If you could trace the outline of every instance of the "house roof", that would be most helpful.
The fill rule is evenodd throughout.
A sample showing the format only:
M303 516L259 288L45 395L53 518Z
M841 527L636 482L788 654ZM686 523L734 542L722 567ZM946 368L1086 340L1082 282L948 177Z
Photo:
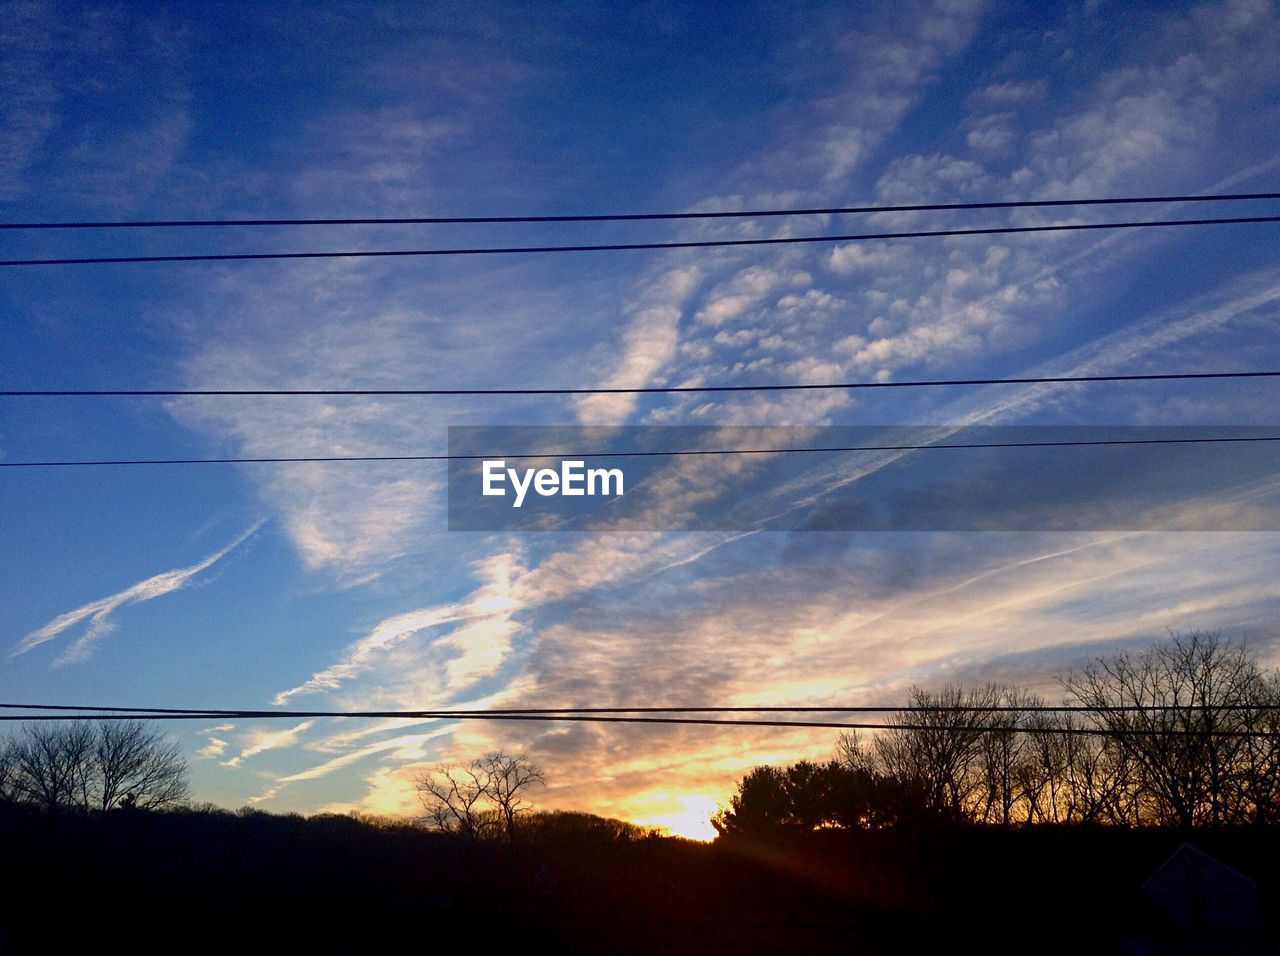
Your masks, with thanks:
M1203 871L1215 872L1219 875L1247 883L1251 886L1256 886L1256 881L1242 872L1184 841L1176 850L1149 874L1142 884L1144 890L1173 867L1198 867Z

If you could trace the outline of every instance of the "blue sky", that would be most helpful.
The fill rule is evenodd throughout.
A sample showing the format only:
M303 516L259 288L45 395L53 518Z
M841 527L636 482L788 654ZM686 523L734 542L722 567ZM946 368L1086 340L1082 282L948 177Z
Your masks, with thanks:
M1280 18L1273 4L819 4L342 6L53 4L5 3L0 34L0 207L4 221L137 218L550 214L1000 200L1276 190ZM1200 626L1250 639L1272 660L1280 543L1268 532L490 534L447 531L444 465L393 463L4 472L0 500L0 698L127 705L327 708L468 705L802 704L900 700L910 683L1008 678L1053 691L1053 673L1102 650ZM1272 225L547 257L10 268L0 278L4 388L634 386L1280 368L1278 231ZM8 399L0 407L0 455L7 459L443 453L449 425L1279 425L1271 383L1197 383L832 393L455 399L320 398ZM177 728L200 796L227 805L410 812L415 769L494 748L526 751L549 769L547 803L686 827L754 763L827 753L826 733L379 722L210 723ZM4 234L5 257L723 238L846 231L851 221L812 216L761 222ZM772 491L781 505L829 499L869 475L865 460L837 455L805 463ZM674 508L714 507L735 491L686 461L664 472ZM899 212L856 220L873 229L937 228L955 219ZM1060 212L968 214L965 224L1047 223ZM1185 215L1172 206L1123 215Z

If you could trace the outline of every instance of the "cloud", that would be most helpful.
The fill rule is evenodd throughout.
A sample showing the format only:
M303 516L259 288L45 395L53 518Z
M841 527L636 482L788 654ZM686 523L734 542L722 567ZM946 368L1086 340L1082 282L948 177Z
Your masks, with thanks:
M193 129L190 91L183 79L184 37L145 21L145 13L122 6L98 9L91 17L62 4L19 0L3 4L0 36L0 198L20 198L37 193L58 203L76 202L89 209L133 209L165 185L178 192L191 185L207 194L208 181L198 176L188 177L180 165Z
M217 562L253 535L265 522L259 521L225 547L215 552L196 564L164 572L139 582L124 590L60 615L40 628L26 635L9 655L10 660L27 653L87 619L90 627L56 660L58 665L82 662L90 656L100 640L117 627L110 617L120 607L150 601L182 588L193 578Z
M454 727L446 725L423 733L403 735L361 747L300 771L274 778L274 785L250 800L251 805L272 800L289 785L321 779L377 754L390 754L402 764L420 761L426 757L425 745L430 741L454 733ZM398 794L398 806L381 808L372 812L404 811L406 803L408 776L413 771L413 766L403 766L394 774L398 781L387 781L387 771L376 771L366 780L375 791L381 790L387 783L391 782ZM379 800L372 791L363 805Z
M534 269L508 281L497 262L471 273L466 266L418 279L372 263L308 263L304 269L276 268L267 282L242 280L232 271L192 287L190 314L174 316L190 346L185 378L192 387L371 386L404 387L431 381L500 381L511 374L510 355L527 353L529 372L582 385L584 369L603 368L594 385L633 387L668 381L680 358L682 319L705 276L696 256L672 256L624 303L622 329L588 350L582 362L567 365L546 354L546 343L591 328L598 339L614 326L580 304L539 303L528 292ZM298 145L301 172L273 183L275 194L304 196L308 203L349 204L355 196L364 210L421 205L435 194L441 156L498 129L505 101L530 75L520 64L504 62L491 73L448 44L422 41L429 49L407 54L429 31L406 31L403 44L387 48L387 58L352 77L379 90L378 108L353 112L343 102ZM308 567L332 573L347 585L370 581L402 558L430 553L431 530L440 520L443 483L434 471L397 465L335 466L314 463L251 473ZM477 414L473 406L433 402L434 417L423 416L420 402L315 399L234 403L190 399L169 405L175 417L245 454L313 455L443 450L438 422ZM839 38L839 56L851 65L850 77L811 117L831 131L822 142L847 145L844 131L855 127L861 144L881 142L946 58L964 46L981 13L977 3L932 3L889 31L853 32ZM579 421L624 421L638 405L635 395L588 396L572 404ZM815 142L808 160L848 168L849 158ZM706 303L708 316L735 307L729 299ZM508 406L486 405L489 414Z
M980 153L996 153L1008 149L1014 142L1018 135L1011 121L1012 113L999 113L981 116L972 121L972 128L966 135L965 141L967 146Z
M428 380L437 370L430 360L434 318L424 312L384 302L371 313L365 303L375 297L370 278L337 264L309 280L287 273L264 285L209 289L200 301L212 312L253 318L222 321L214 333L197 320L191 333L200 343L187 363L186 376L195 387L332 387L394 387L410 380ZM310 463L289 465L253 475L265 499L280 512L282 525L308 567L333 570L349 580L364 578L420 544L422 526L440 514L437 496L443 479L431 471L392 464L351 465ZM190 399L174 401L168 409L180 422L215 433L248 456L271 455L308 456L390 454L412 447L425 454L443 449L442 437L426 426L418 403L351 397L230 402ZM297 335L300 325L309 328L305 337Z
M197 751L197 756L204 758L216 758L222 756L225 752L230 743L227 740L213 736L210 736L207 743Z
M744 176L763 164L776 174L777 167L818 170L822 181L804 200L837 192L872 150L894 130L946 60L963 49L976 31L984 3L944 1L925 5L887 30L861 29L842 35L830 55L848 69L837 87L826 91L808 122L819 127L765 152L769 158L744 164ZM624 335L614 374L598 383L611 387L648 385L676 358L679 339L680 306L694 290L682 285L677 301L659 282L644 293L666 301L636 311ZM714 329L762 303L773 288L789 277L768 267L748 264L710 293L695 315L698 323ZM591 396L577 402L579 421L603 424L621 422L636 408L636 396ZM802 197L778 197L754 188L749 195L707 198L694 206L700 209L786 203ZM755 226L748 222L728 225L734 236L748 234ZM703 272L685 264L678 273L700 282ZM788 222L775 222L771 235L787 234L794 226ZM713 224L700 226L700 236L722 235ZM796 141L809 144L807 150L796 146ZM674 261L692 262L689 256Z
M238 755L222 762L224 767L238 767L246 760L267 751L295 745L306 731L315 725L316 720L306 720L283 730L255 730L246 735L250 743L242 749Z
M881 244L851 243L834 247L828 257L828 265L831 270L839 274L847 274L862 270L880 270L898 268L906 264L910 257L909 251L903 247L890 244Z
M315 130L318 157L307 157L293 188L303 200L327 199L337 192L347 194L349 202L359 197L367 208L378 208L400 202L417 202L422 196L435 159L464 130L460 121L441 115L435 103L405 104L374 111L357 111L331 118Z
M980 104L999 107L1008 106L1018 106L1039 101L1046 95L1046 84L1043 80L1029 81L1017 81L1012 80L984 86L969 96L971 101Z
M1272 88L1280 76L1280 16L1271 3L1246 1L1198 7L1188 18L1172 18L1166 30L1171 39L1154 38L1152 56L1143 64L1118 67L1100 77L1089 106L1072 115L1064 116L1030 138L1031 155L1026 166L1011 177L1018 186L1034 184L1034 195L1049 197L1100 195L1118 190L1132 194L1135 182L1155 182L1195 167L1222 124L1238 122L1233 105L1256 93ZM1241 143L1238 158L1253 144Z
M912 154L893 160L876 182L877 197L885 204L910 204L927 202L933 199L958 194L973 194L988 191L990 178L983 166L976 161L945 154ZM884 219L892 214L883 214Z
M495 671L506 658L515 629L510 617L519 607L511 594L513 579L520 571L516 557L509 553L501 553L476 564L473 569L483 583L463 602L418 609L382 620L367 635L347 647L340 661L314 674L304 683L277 693L272 702L281 706L296 696L336 689L347 681L369 670L379 658L423 632L451 624L466 623L435 644L436 651L450 651L444 685L454 688L470 683Z
M810 277L804 272L788 273L782 270L753 265L743 269L708 295L694 318L699 322L714 326L721 326L761 303L768 294L780 286L790 285L803 287L809 283Z
M417 388L424 384L494 382L510 372L506 350L541 346L541 337L582 323L568 310L527 291L517 263L450 263L445 269L420 261L411 269L385 267L386 263L332 261L258 271L233 268L181 276L168 319L184 346L180 372L189 387ZM519 126L504 114L529 78L529 68L480 39L496 26L492 12L452 16L402 10L369 17L324 14L297 20L299 43L284 53L304 64L340 45L351 55L341 83L316 100L306 119L273 115L253 132L284 161L262 164L236 153L234 161L253 165L207 172L206 181L234 183L233 213L264 206L306 217L321 208L356 215L405 215L405 210L438 207L446 185L450 195L478 194L496 178L474 158L482 154L501 164ZM245 473L274 512L305 565L351 586L371 581L407 555L424 556L442 510L443 468L370 463L368 467L301 465ZM443 420L463 423L475 413L471 404L350 398L237 402L190 400L171 402L167 409L180 422L243 454L314 456L444 451ZM404 242L406 230L369 229L360 240L386 246ZM459 151L475 147L461 163Z
M1238 280L1170 314L1160 314L1079 347L1053 361L1025 370L1026 376L1082 376L1140 368L1148 358L1167 356L1174 347L1222 333L1233 325L1255 322L1275 313L1280 304L1280 270L1265 270ZM1068 383L1046 383L1037 385L981 389L936 411L937 419L952 423L935 427L927 441L942 441L967 426L1017 422L1052 404L1055 398L1079 394L1079 387ZM783 515L809 506L913 452L888 452L864 459L856 468L840 461L815 468L801 478L773 489Z
M841 38L836 55L847 65L847 79L822 101L829 124L816 135L814 159L821 168L825 185L832 186L844 181L899 124L948 59L965 48L977 30L985 4L981 2L952 2L946 0L921 6L897 19L889 30L854 30Z
M625 310L630 317L622 338L622 347L611 374L596 383L598 388L636 388L650 384L675 356L679 338L678 329L684 304L702 279L702 271L695 267L668 269L646 285L642 292ZM623 420L635 406L636 395L597 395L584 396L577 403L578 419L585 423L611 423Z
M426 756L422 747L429 741L453 732L453 727L444 727L424 733L404 735L364 746L315 766L279 778L280 785L317 779L379 753L396 752L400 760L421 760Z
M50 38L45 24L54 12L38 4L7 4L4 8L5 25L0 34L0 104L0 117L0 198L14 198L25 192L27 171L40 157L45 143L58 122L61 94L52 74Z

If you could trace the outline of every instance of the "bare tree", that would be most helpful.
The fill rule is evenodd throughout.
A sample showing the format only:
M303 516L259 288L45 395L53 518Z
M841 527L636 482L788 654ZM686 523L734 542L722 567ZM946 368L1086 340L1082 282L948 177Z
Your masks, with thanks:
M488 795L502 817L508 839L514 836L518 814L527 813L533 806L525 800L525 792L535 786L546 786L545 772L523 754L510 755L499 752L487 753L480 761L489 780Z
M1280 704L1280 676L1273 673L1267 676L1263 684L1256 690L1259 709L1253 712L1250 728L1259 733L1244 740L1244 749L1241 755L1237 784L1245 814L1249 822L1260 824L1276 823L1280 818L1280 710L1271 709Z
M441 764L433 770L419 775L415 781L420 799L427 812L427 820L435 828L473 838L481 838L502 831L509 839L514 835L518 816L533 808L524 797L532 786L545 784L544 772L523 754L511 755L492 751L465 764Z
M14 749L11 741L0 742L0 802L10 801L14 799L13 787Z
M416 781L419 798L427 812L428 823L441 831L452 832L471 838L482 837L491 827L495 817L488 807L489 778L477 760L465 765L441 764L432 771L419 775Z
M1259 807L1269 804L1276 787L1277 755L1253 743L1242 732L1266 727L1266 712L1253 709L1261 702L1273 699L1274 692L1245 647L1222 639L1219 635L1194 632L1185 636L1177 635L1138 654L1120 653L1066 676L1061 682L1078 703L1094 709L1092 719L1104 734L1113 765L1130 771L1112 795L1126 801L1118 810L1131 821L1190 826L1241 822L1255 817Z
M126 805L148 810L182 802L188 794L186 765L176 745L141 721L99 722L96 726L85 722L31 724L6 748L10 794L18 801L34 804L51 811L68 809L108 811Z
M141 721L104 722L99 725L94 746L91 795L98 810L107 811L122 806L150 809L181 803L188 795L186 764L177 745Z
M1024 749L1021 760L1015 771L1019 787L1025 800L1025 823L1058 823L1064 821L1069 803L1069 791L1065 784L1066 771L1069 755L1067 744L1073 738L1069 735L1053 733L1061 723L1055 715L1044 713L1029 713L1022 716L1020 726L1030 733L1024 734Z
M835 761L848 770L872 773L878 772L879 767L874 751L864 744L862 739L857 730L839 734L835 751Z
M87 807L94 745L94 729L86 723L43 723L28 725L12 746L13 793L18 800L35 804L51 811Z
M992 723L995 712L982 709L995 706L1001 698L1002 690L993 685L966 691L957 685L948 685L936 694L916 686L909 693L910 705L915 708L936 708L904 711L892 717L893 728L875 739L876 755L887 773L900 780L911 782L922 790L933 809L958 819L971 814L975 792L982 784L975 771L984 737ZM946 709L956 707L973 708L959 711Z
M1029 736L1020 731L1034 716L1031 710L1044 705L1043 699L1016 688L992 685L985 689L984 696L990 698L992 705L1011 709L990 712L987 728L979 739L978 770L982 784L976 796L975 814L983 821L1008 826L1030 814L1027 805L1038 782L1031 770L1034 758ZM1026 711L1014 709L1026 707Z

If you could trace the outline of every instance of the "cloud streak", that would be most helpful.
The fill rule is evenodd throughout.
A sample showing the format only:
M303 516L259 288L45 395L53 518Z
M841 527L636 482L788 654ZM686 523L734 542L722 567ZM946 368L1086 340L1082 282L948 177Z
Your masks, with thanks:
M306 731L316 724L316 720L307 720L282 730L253 731L249 736L251 743L242 749L238 755L223 762L224 767L239 767L244 761L267 751L283 747L289 747L295 745ZM224 745L224 741L214 739L206 750L213 750L215 743ZM221 753L223 748L218 748L216 753Z
M166 571L143 580L117 593L91 602L61 615L23 637L16 647L8 656L10 660L23 655L52 640L87 619L89 627L54 663L59 666L82 662L89 658L101 640L118 627L111 617L121 607L148 602L183 588L195 577L212 566L256 533L265 521L259 521L226 546L193 565Z
M491 673L505 658L514 628L509 619L517 607L511 596L512 577L520 570L512 555L499 555L477 564L476 570L486 581L467 601L419 609L385 619L377 624L367 635L347 647L340 661L315 673L305 682L276 694L272 703L283 705L296 696L337 689L345 682L370 669L378 658L425 631L453 624L465 625L438 642L442 648L452 649L456 654L447 665L449 675L469 682Z

